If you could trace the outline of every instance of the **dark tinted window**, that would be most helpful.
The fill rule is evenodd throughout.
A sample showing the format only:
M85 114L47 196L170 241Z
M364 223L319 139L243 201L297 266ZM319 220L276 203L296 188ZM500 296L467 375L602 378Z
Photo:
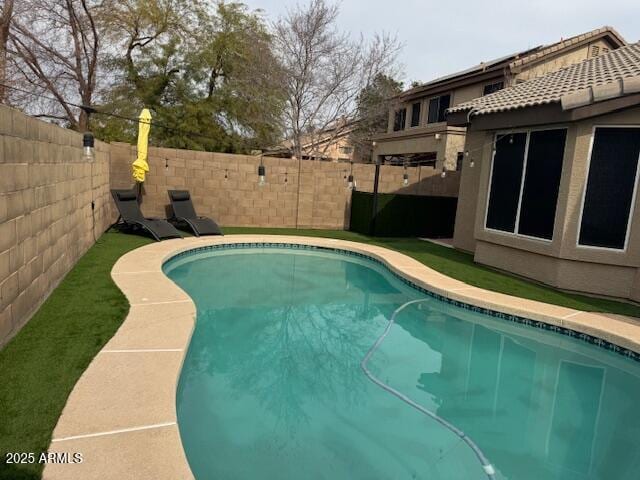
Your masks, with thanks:
M530 133L523 192L522 196L518 229L519 234L548 239L552 239L563 160L566 136L566 130L555 130L535 131Z
M496 92L503 89L504 87L504 82L500 81L495 83L489 84L484 86L483 91L483 95L488 95Z
M412 105L411 127L414 127L419 126L420 122L420 117L421 103L417 102Z
M580 245L624 249L636 177L636 173L640 151L640 128L598 128L595 133L583 209L579 239Z
M486 223L487 228L510 232L514 232L519 199L527 133L516 133L511 136L499 137L496 143L489 194L489 200Z
M394 122L394 131L397 131L404 130L405 126L406 118L406 108L402 108L404 109L397 110L395 113Z
M445 121L446 113L446 109L450 108L450 100L451 96L449 94L438 97L432 98L429 102L428 123L434 123L441 122Z
M446 111L450 106L450 95L445 95L440 97L439 107L438 118L438 122L442 122L445 121L446 117Z

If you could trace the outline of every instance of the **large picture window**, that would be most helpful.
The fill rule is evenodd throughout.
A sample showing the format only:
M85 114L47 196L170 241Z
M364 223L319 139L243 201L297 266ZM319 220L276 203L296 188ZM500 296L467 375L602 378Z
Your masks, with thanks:
M520 235L548 240L552 240L566 138L566 129L554 129L515 133L511 135L498 135L492 167L486 222L486 228Z
M635 188L640 150L640 128L608 128L602 127L595 130L582 212L579 235L579 245L617 249L625 249Z

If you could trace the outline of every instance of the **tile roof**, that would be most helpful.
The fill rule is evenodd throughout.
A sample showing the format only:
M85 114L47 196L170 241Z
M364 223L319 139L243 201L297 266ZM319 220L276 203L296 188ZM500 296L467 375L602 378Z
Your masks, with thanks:
M530 80L509 88L458 105L449 109L449 113L473 110L471 115L479 115L505 111L553 103L562 103L564 109L573 108L600 100L637 92L640 73L640 42L628 45L549 74Z
M563 49L572 47L586 41L592 41L599 37L609 36L615 42L621 46L626 44L624 39L613 27L605 26L600 28L596 29L558 41L548 45L541 45L483 62L466 69L447 75L432 80L418 85L399 94L397 97L406 97L442 84L468 76L496 69L504 68L515 69L522 68L527 65L543 59L548 55L551 55Z

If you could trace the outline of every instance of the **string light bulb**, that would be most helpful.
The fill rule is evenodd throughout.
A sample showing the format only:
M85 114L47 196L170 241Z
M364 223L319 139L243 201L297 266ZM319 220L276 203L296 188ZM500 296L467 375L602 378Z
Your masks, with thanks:
M347 186L349 190L353 190L355 185L354 178L352 174L349 174L347 178Z
M403 186L408 186L409 182L409 181L406 162L404 165L403 182Z
M440 178L445 178L446 176L447 175L445 166L443 165L442 171L440 175L442 177Z
M93 162L95 158L94 145L94 138L92 132L86 132L83 136L83 159L88 162Z
M473 156L470 160L469 165L470 168L474 168L475 162Z
M511 134L509 139L509 143L512 144L514 143L514 138L513 134Z
M258 184L261 188L262 187L266 184L266 171L265 166L261 164L261 165L258 166L258 178L259 176Z

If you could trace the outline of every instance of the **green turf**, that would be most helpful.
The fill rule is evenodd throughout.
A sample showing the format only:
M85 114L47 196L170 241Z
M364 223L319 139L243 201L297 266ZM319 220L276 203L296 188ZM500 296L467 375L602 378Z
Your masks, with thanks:
M76 382L95 355L116 331L126 315L129 307L126 299L111 280L110 271L115 261L126 252L151 242L143 237L108 232L89 250L46 301L27 325L0 352L0 480L39 479L43 465L5 465L5 452L43 452L50 442L52 432L68 396ZM640 316L640 307L626 303L561 292L474 264L471 255L417 239L396 239L374 238L345 231L239 228L225 228L227 234L249 233L298 235L330 237L380 245L407 254L434 269L452 277L482 288L577 309Z
M151 241L143 237L107 232L81 259L50 296L24 328L0 352L0 479L9 480L40 478L42 465L6 465L5 460L6 452L44 452L50 442L52 432L71 390L94 356L113 335L127 314L129 307L127 300L112 281L109 273L116 260L126 252Z

